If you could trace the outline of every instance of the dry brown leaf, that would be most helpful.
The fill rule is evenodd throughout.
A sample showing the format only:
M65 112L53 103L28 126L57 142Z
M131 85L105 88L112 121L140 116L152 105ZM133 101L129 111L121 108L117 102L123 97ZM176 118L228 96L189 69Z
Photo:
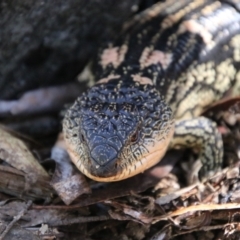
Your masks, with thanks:
M55 192L54 191L50 185L48 180L39 178L35 183L30 185L31 182L27 182L26 177L24 173L18 170L8 166L1 166L0 164L0 191L10 195L29 200L36 200L43 199L46 201L44 202L49 202L52 198ZM30 188L28 187L31 186Z
M9 133L1 128L0 129L0 158L15 168L25 173L27 178L33 183L39 178L43 178L46 179L48 178L48 174L38 162L33 155L28 149L25 143L21 140L14 137Z
M74 165L71 162L70 158L67 152L65 143L63 139L63 135L59 133L58 139L55 145L52 149L51 158L55 160L56 164L55 171L52 179L51 184L65 204L68 205L72 203L76 198L83 194L88 194L92 192L88 184L84 175L78 171Z

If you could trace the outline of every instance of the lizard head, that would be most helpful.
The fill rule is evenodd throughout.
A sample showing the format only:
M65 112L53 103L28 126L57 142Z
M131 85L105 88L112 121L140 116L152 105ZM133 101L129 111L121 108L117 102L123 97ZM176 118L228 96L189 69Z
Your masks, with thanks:
M63 122L63 128L64 136L71 159L80 171L87 176L97 181L105 182L122 180L140 173L154 165L159 161L165 153L172 136L174 128L174 122L172 118L172 111L166 104L160 94L155 87L149 84L142 84L132 81L122 81L119 79L114 79L104 83L99 83L94 86L76 100L72 107L68 111Z

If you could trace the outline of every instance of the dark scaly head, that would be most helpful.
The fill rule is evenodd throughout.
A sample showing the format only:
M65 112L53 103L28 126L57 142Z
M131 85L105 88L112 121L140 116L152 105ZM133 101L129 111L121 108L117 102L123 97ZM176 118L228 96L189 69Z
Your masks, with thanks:
M76 101L66 114L63 125L64 136L67 144L68 150L72 160L80 171L87 176L95 180L104 182L121 180L135 175L149 168L157 163L165 153L172 135L174 127L171 110L165 103L159 92L152 85L148 84L144 85L130 80L130 82L114 79L103 83L96 84L80 97Z

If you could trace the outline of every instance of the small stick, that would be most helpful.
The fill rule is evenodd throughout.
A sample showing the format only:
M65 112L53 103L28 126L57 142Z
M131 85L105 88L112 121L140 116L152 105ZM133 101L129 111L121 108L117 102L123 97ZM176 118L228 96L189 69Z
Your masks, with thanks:
M13 218L13 219L2 233L0 236L0 240L3 240L6 235L16 222L22 217L23 217L26 212L30 206L31 206L32 202L33 201L29 200L26 205L24 209L20 211L18 215Z

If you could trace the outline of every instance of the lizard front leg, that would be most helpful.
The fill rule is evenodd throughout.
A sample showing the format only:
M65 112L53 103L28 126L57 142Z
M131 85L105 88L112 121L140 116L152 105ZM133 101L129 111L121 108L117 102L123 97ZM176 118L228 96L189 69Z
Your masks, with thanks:
M211 175L215 172L220 169L222 164L223 158L223 144L222 137L220 133L217 128L216 123L207 118L203 117L196 117L196 118L181 120L177 120L175 124L175 128L174 137L170 144L170 148L183 148L185 147L190 148L197 149L199 153L199 159L201 163L201 167L198 173L200 180ZM195 171L197 169L192 169Z

